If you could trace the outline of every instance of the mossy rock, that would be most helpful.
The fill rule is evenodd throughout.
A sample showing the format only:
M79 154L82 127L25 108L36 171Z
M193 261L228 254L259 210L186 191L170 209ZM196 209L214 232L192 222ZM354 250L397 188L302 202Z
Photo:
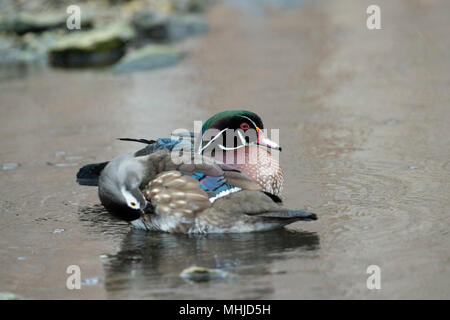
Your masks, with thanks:
M173 0L175 8L179 11L186 12L193 12L197 13L204 12L210 4L210 0Z
M127 72L152 69L166 67L172 65L178 62L185 54L181 51L168 46L151 44L130 52L115 66L115 70L121 72Z
M167 16L160 14L154 12L150 10L145 10L134 13L131 19L131 23L137 32L138 37L157 41L161 41L168 40L169 34L169 20Z
M29 32L34 33L39 33L53 29L65 29L67 16L66 14L50 12L46 13L22 13L11 16L0 16L0 31L4 32L15 33L21 35L25 34ZM82 17L81 22L81 28L84 29L92 27L92 21L90 18Z
M70 34L59 41L55 45L49 49L49 61L51 65L59 67L73 68L110 65L115 63L125 54L125 46L128 41L134 37L134 31L126 25L114 25L101 29L97 29L90 31Z
M209 27L208 23L205 18L200 15L196 14L177 14L171 16L169 20L170 24L169 32L169 36L172 41L179 40L191 36L193 36L204 33L208 31Z

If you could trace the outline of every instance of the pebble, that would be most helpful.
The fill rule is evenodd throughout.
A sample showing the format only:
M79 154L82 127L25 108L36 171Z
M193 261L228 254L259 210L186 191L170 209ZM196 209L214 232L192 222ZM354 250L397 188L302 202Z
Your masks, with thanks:
M5 170L13 170L19 167L19 164L17 163L5 163L2 165L2 169Z
M48 165L58 167L70 167L77 166L80 164L76 163L57 163L47 162Z
M74 161L81 160L84 158L81 156L69 156L65 157L65 160L70 161Z
M211 269L203 267L193 266L185 269L180 273L180 277L184 279L190 280L196 282L204 282L212 280L221 279L226 279L230 277L229 273L225 271L217 269Z
M9 292L0 292L0 300L19 300L23 298L13 293Z
M97 285L99 282L99 278L97 277L90 277L92 278L88 278L84 279L83 284L86 285L90 286L95 285Z
M390 125L390 126L398 124L399 121L396 119L390 119L385 122L386 125Z

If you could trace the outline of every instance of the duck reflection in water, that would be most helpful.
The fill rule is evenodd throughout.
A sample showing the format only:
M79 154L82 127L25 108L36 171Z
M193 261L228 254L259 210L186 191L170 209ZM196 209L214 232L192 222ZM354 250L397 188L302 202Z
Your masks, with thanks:
M316 254L315 250L319 249L319 238L316 233L306 232L295 232L284 229L267 232L230 234L188 235L175 235L164 233L153 233L132 229L124 238L119 252L108 259L105 264L105 287L111 298L123 298L127 297L140 298L205 298L230 297L222 294L218 290L238 291L238 295L231 298L263 298L268 296L273 290L267 276L280 271L272 270L271 263L293 258L300 259L310 259ZM181 271L191 266L198 266L223 270L233 276L205 283L190 283L179 276Z

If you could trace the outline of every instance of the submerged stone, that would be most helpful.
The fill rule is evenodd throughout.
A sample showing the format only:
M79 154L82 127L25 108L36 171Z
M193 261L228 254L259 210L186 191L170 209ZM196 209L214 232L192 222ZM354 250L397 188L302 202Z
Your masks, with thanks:
M2 169L5 170L13 170L19 167L19 164L17 163L5 163L2 165Z
M137 37L159 41L167 40L169 37L169 21L166 15L161 15L149 10L144 11L140 11L135 13L131 19L133 27L136 29Z
M226 279L230 277L229 273L225 271L217 269L212 269L201 267L196 266L192 266L183 270L180 274L180 277L189 280L196 282L203 282L212 280L217 279Z
M173 0L175 8L180 11L187 12L201 12L205 11L209 4L210 0Z
M35 56L30 52L24 49L19 39L16 38L16 36L2 36L0 39L0 66L23 65L33 62L35 60Z
M170 66L178 62L183 57L184 53L181 51L165 45L148 45L129 53L115 66L115 70L121 72L126 72L152 69Z
M152 11L142 11L134 14L132 18L132 24L137 33L137 37L144 39L148 39L159 42L167 42L180 40L187 37L206 32L208 29L208 24L205 18L197 14L176 14L168 15L158 14Z
M38 33L53 29L66 29L66 22L67 16L64 10L63 12L28 13L25 12L14 15L2 16L0 18L0 31L15 33L21 35L31 32L34 33ZM90 28L92 25L92 19L85 17L81 21L81 29Z
M10 292L0 292L0 300L19 300L23 298L20 296Z
M169 36L171 40L179 40L187 37L197 35L208 31L209 27L208 23L202 16L194 14L181 14L177 15L170 16L169 32Z
M49 51L49 60L50 64L57 67L74 68L111 65L118 61L125 53L125 44L134 37L134 31L128 25L118 24L107 27L90 31L70 34L56 43Z
M97 285L99 282L99 278L97 277L90 277L92 278L87 278L81 283L84 285L90 286Z

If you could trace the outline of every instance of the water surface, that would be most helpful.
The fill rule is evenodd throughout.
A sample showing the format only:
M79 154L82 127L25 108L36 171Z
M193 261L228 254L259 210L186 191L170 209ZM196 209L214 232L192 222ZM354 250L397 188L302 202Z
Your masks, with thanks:
M119 76L106 70L89 71L39 70L0 78L0 163L18 163L14 170L0 170L0 291L13 292L27 298L240 298L299 299L322 298L450 298L450 107L450 70L448 26L449 3L445 1L378 1L382 11L382 30L368 31L365 23L368 1L284 1L280 7L269 1L259 1L256 10L227 0L214 6L207 15L212 27L206 36L187 40L179 45L191 53L177 67ZM77 186L75 176L80 165L107 160L122 152L137 149L139 145L116 141L119 136L153 138L167 135L174 128L191 128L193 123L225 108L251 108L263 117L266 128L280 128L281 161L286 177L284 199L288 207L311 210L319 214L319 222L293 224L289 229L257 234L190 236L133 231L124 223L111 219L99 205L95 188ZM231 274L232 278L193 284L179 277L180 271L192 265L223 269ZM66 267L73 264L80 265L84 284L81 290L66 290ZM381 290L368 290L366 268L374 264L380 266L382 273Z

